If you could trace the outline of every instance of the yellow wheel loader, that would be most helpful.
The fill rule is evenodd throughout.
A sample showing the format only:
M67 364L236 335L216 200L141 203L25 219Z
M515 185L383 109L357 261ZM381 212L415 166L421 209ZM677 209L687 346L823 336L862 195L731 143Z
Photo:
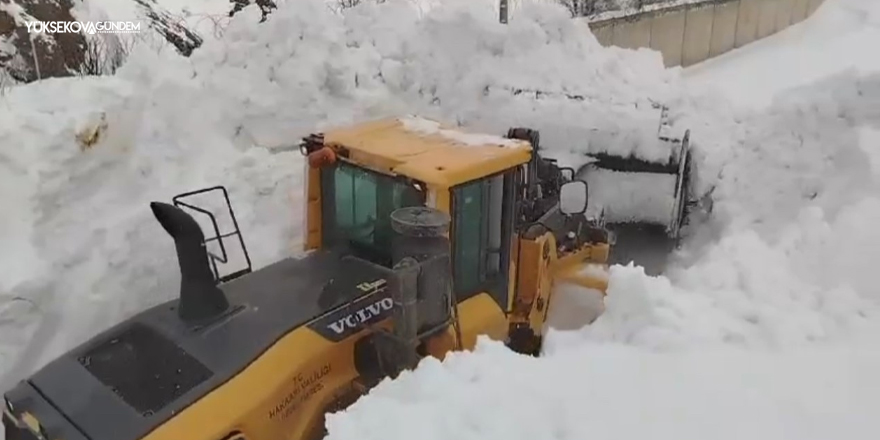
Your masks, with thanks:
M253 271L225 188L216 187L178 195L171 203L151 202L152 213L175 243L181 278L179 298L144 311L104 332L54 360L4 394L3 422L7 440L307 440L324 437L324 414L345 408L382 380L416 366L420 359L473 348L480 334L505 343L515 352L538 355L555 284L571 283L604 292L608 278L600 276L610 254L609 235L600 218L587 217L589 187L574 171L540 156L538 132L514 128L504 137L468 133L420 118L408 117L366 122L310 135L299 145L306 158L305 252ZM190 201L210 193L224 196L234 231L221 233L214 212ZM224 275L219 269L229 265L233 244L244 252L243 268ZM205 228L195 218L208 219ZM689 191L678 197L687 202Z

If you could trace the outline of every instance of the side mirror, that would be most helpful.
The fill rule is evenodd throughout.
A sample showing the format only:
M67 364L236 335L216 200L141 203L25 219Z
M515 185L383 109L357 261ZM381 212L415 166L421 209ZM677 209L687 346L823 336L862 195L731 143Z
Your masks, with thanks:
M561 213L567 216L569 215L582 214L586 212L588 200L588 187L586 182L581 180L573 180L562 185L560 189L560 209Z

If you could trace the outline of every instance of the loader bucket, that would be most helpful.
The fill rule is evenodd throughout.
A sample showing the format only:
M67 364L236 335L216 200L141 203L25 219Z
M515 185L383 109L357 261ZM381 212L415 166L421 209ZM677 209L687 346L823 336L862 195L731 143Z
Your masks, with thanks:
M692 168L690 152L690 134L688 130L682 139L663 139L674 144L668 162L649 162L632 156L624 157L607 154L590 155L590 162L580 168L576 175L588 183L590 206L587 213L588 217L599 219L613 235L613 244L608 261L613 264L627 264L631 261L645 268L646 273L656 275L664 272L669 255L680 245L682 227L686 224L690 209L696 202L691 184Z

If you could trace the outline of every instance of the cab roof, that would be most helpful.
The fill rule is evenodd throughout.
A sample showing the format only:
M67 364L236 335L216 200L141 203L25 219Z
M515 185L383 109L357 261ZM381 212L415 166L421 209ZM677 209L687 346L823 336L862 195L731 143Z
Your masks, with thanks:
M431 184L450 187L502 171L529 161L533 147L526 141L510 139L499 136L467 132L448 126L436 121L415 116L397 117L360 123L323 131L325 144L332 147L342 147L348 150L350 161L381 171L405 176Z

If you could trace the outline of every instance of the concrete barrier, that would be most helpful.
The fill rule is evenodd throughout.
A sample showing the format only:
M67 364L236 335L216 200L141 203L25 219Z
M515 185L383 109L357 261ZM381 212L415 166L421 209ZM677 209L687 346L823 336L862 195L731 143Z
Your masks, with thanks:
M791 24L793 6L795 0L776 0L777 4L776 23L776 31L778 32L790 26Z
M715 9L715 4L709 4L698 8L691 8L686 11L684 36L681 65L686 67L695 64L708 58L709 56Z
M760 14L758 22L757 39L765 38L776 33L777 29L776 20L779 2L780 1L763 1L761 4Z
M741 47L754 41L757 37L759 20L762 9L761 6L764 0L740 0L739 4L735 42L735 47Z
M591 26L591 30L594 35L597 39L600 45L607 47L613 45L613 32L614 28L613 24L609 24L604 26Z
M605 46L616 46L629 49L648 48L659 51L663 56L666 67L689 66L774 34L809 17L820 7L824 0L696 0L684 4L679 1L665 5L651 5L650 9L635 14L592 21L590 26L599 43Z
M616 46L630 49L645 48L650 47L651 31L651 20L632 20L616 23L613 27L613 33L612 44Z
M651 32L651 43L650 48L658 51L663 54L664 63L667 67L671 67L681 65L682 61L684 34L685 30L686 14L685 10L680 10L668 11L654 16L651 21L652 25Z
M720 4L716 4L714 10L712 32L709 57L715 57L735 48L735 39L739 6L738 2L731 2Z
M809 5L809 0L795 0L792 9L792 15L791 24L795 24L800 22L807 18L808 7Z

